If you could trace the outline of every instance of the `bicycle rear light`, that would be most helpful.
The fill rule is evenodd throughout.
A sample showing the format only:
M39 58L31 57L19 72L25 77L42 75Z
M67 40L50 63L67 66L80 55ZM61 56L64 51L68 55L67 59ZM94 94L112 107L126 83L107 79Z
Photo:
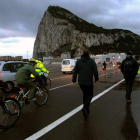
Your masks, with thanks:
M11 95L13 96L11 96L9 97L13 98L17 95Z

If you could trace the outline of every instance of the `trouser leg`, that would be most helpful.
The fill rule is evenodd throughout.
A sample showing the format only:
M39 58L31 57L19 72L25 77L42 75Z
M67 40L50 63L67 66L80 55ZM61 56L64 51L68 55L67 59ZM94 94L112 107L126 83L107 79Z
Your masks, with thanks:
M41 75L42 79L45 85L46 83L47 85L47 81L45 76L43 75Z
M125 77L126 87L126 100L131 100L132 87L134 82L135 77Z
M93 95L93 85L80 85L80 87L83 92L83 102L84 108L87 108L85 109L89 110L90 103L92 99Z
M29 91L30 90L28 94L29 100L33 99L34 98L35 88L35 84L32 82L26 82L25 85L28 89L29 87Z

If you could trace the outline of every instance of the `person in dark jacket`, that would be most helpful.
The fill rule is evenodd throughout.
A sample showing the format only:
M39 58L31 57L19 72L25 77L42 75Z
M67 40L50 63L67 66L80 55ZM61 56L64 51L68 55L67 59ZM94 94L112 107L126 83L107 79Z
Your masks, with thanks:
M131 95L133 83L138 72L139 66L138 67L138 62L134 59L133 58L132 54L133 55L131 51L129 51L125 54L127 54L126 59L123 60L121 66L121 70L124 76L126 85L126 102L130 104L132 102L131 99Z
M32 58L28 61L30 62L23 67L18 70L15 76L15 79L16 81L19 85L23 85L29 89L30 89L30 91L28 95L28 100L33 100L35 91L35 84L32 82L31 81L30 75L33 74L42 85L42 79L40 75L39 77L39 75L35 70L36 64L36 60Z
M76 84L77 74L78 76L78 82L81 89L83 93L83 106L82 111L84 116L86 117L88 116L90 103L92 99L93 95L93 87L94 89L93 82L93 74L95 78L95 84L99 79L98 73L97 66L94 60L90 58L89 53L86 49L84 52L83 50L83 54L79 60L78 59L74 68L72 81L75 85Z
M106 70L106 65L107 65L105 61L104 61L102 65L103 65L103 70Z

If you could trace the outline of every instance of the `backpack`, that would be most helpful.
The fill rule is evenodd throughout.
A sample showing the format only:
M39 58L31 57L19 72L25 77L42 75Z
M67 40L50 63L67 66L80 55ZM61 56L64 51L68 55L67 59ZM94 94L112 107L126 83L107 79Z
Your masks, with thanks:
M126 61L124 64L124 71L127 73L131 73L133 69L133 65L132 61Z

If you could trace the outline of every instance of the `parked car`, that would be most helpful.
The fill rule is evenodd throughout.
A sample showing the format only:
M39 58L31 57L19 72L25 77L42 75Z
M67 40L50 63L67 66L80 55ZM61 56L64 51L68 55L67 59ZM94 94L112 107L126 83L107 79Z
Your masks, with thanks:
M27 62L17 61L0 61L0 88L3 90L1 91L8 92L12 91L14 87L17 87L17 84L15 80L15 75L19 68L23 67ZM7 86L6 87L2 85L4 85L5 82Z
M4 88L8 85L6 83L0 80L0 89Z
M67 72L71 72L71 74L75 66L77 60L75 59L63 59L61 63L61 70L63 73L64 74Z

